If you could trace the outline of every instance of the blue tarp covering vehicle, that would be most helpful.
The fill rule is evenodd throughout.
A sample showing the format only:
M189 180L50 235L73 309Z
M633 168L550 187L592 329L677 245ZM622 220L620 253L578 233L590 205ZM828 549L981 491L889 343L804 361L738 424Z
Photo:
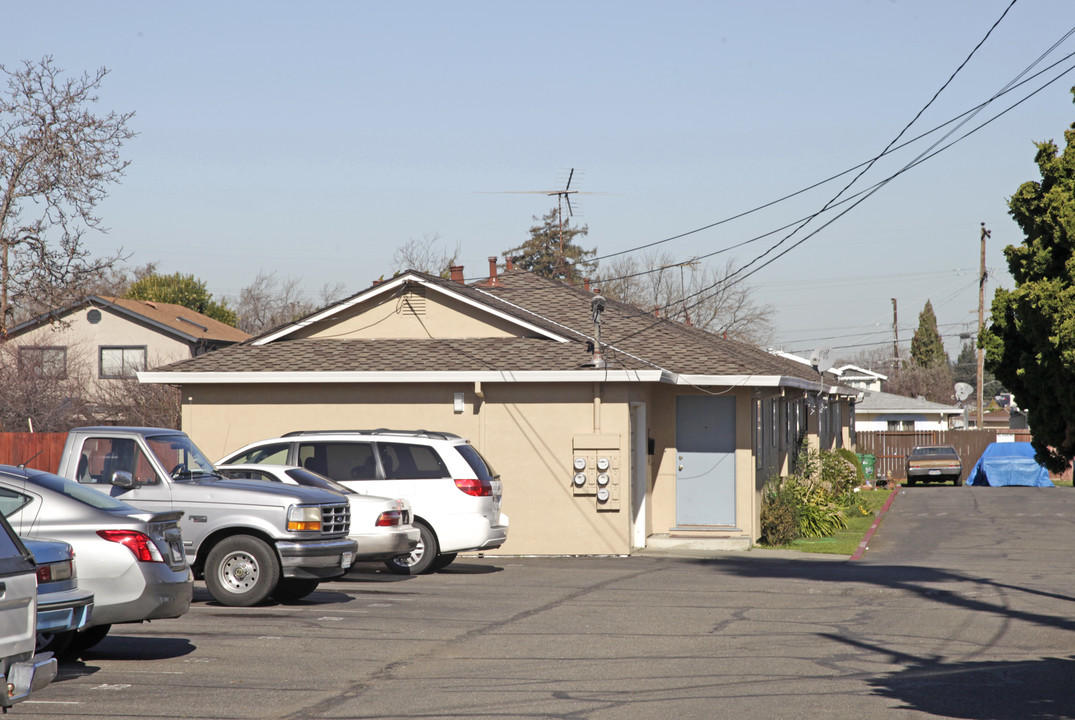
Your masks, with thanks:
M966 481L966 486L1015 486L1054 487L1047 470L1034 459L1035 452L1030 442L994 442L987 446L981 457L972 469Z

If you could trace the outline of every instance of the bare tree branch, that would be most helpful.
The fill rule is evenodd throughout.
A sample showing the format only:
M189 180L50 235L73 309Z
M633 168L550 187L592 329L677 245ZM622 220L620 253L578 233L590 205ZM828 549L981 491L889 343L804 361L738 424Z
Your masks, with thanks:
M99 101L96 93L108 72L105 68L74 78L66 78L49 55L37 62L26 61L15 71L0 65L0 72L7 76L7 89L0 92L0 337L13 324L18 311L28 316L28 308L60 306L78 294L76 290L113 267L123 257L121 252L106 258L92 258L81 241L86 230L107 231L94 211L113 183L119 182L129 163L119 156L123 143L136 135L127 125L134 113L94 114L89 108Z

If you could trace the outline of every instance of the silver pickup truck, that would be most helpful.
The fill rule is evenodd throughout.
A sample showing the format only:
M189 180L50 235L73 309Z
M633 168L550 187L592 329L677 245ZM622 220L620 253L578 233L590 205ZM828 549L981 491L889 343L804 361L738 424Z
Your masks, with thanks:
M225 479L216 472L212 464L184 433L170 429L102 426L77 428L69 432L57 473L148 511L183 510L181 526L185 553L196 578L203 578L212 598L227 606L251 606L269 597L284 602L297 600L313 592L321 580L343 575L353 561L358 544L349 539L350 511L346 498L323 490L258 481Z

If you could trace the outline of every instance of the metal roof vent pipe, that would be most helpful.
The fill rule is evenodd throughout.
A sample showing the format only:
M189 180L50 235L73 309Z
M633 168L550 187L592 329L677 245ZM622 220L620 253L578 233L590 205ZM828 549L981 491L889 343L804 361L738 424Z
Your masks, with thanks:
M602 319L601 316L606 307L606 299L600 295L600 291L595 288L596 293L591 300L592 319L593 319L595 339L591 361L585 364L586 367L603 368L608 366L601 352L601 336L600 332Z

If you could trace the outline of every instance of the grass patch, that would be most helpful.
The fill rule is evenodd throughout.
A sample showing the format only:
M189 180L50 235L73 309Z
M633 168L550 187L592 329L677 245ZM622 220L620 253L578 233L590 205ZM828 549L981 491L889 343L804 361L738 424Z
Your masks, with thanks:
M854 495L858 503L847 511L847 528L837 531L832 537L797 539L786 545L774 546L757 545L757 549L780 549L829 554L852 555L855 551L893 491L887 488L883 489L862 490Z

